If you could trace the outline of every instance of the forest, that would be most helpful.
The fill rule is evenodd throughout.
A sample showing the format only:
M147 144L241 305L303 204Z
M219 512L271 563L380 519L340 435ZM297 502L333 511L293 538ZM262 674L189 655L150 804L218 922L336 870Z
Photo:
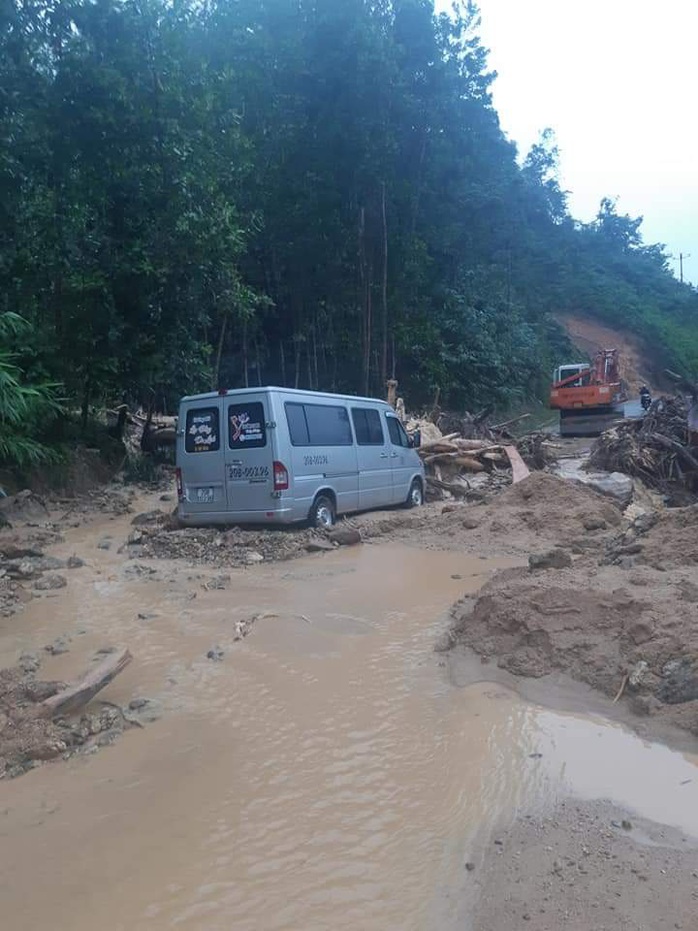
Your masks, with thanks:
M554 134L547 130L526 154L504 135L490 97L494 76L478 33L480 11L466 0L437 16L432 0L0 0L0 460L32 463L44 455L47 425L71 411L85 425L96 409L121 403L172 411L179 395L225 386L272 384L384 396L386 378L395 377L412 408L429 403L438 390L443 406L472 409L490 402L502 408L544 396L552 368L570 349L553 313L583 313L634 331L651 346L658 362L690 375L698 370L698 293L674 278L663 246L643 243L640 218L623 215L610 195L603 198L593 223L575 221L558 180Z

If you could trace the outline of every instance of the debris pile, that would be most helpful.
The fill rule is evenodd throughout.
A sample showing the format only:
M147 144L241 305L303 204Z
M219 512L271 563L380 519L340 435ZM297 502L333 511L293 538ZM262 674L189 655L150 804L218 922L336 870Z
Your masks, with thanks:
M103 702L100 707L88 706L90 700L127 665L131 657L126 649L95 666L73 685L67 686L61 682L37 680L36 676L40 660L33 654L23 654L17 666L0 670L0 778L19 776L41 762L59 758L67 758L79 750L85 751L110 744L129 724L142 725L117 706Z
M465 499L479 496L478 491L484 485L495 487L517 482L528 475L528 468L543 469L555 461L555 447L545 434L533 433L514 440L507 429L515 423L523 419L523 416L491 427L481 418L460 418L453 415L441 415L437 425L429 418L413 418L406 423L408 433L420 435L419 453L425 465L427 477L427 494L432 501L451 497ZM444 424L452 427L459 424L460 428L444 435L439 427Z
M689 447L687 429L687 403L680 397L663 397L654 401L644 419L623 421L601 435L592 446L589 462L590 468L623 473L640 477L650 487L669 493L674 485L687 489L695 489L698 478L698 453Z

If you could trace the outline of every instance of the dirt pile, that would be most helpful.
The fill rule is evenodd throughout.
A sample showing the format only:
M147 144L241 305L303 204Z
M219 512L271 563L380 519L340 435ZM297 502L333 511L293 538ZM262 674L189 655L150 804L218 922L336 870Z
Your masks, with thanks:
M698 566L698 504L689 507L670 509L649 515L642 515L623 533L616 537L609 543L605 563L622 565L627 568L636 565L646 565L663 571Z
M43 715L40 703L63 688L63 683L41 681L36 678L38 660L32 655L25 655L18 666L0 670L0 778L18 776L42 762L59 758L67 758L77 752L87 752L112 743L121 732L133 722L129 722L125 713L115 706L96 703L96 710L75 716L52 719Z
M361 528L366 539L382 536L429 548L474 550L495 552L502 555L517 554L528 556L532 551L558 546L580 553L588 550L603 551L603 541L608 534L617 533L622 520L621 511L611 500L590 488L572 483L549 473L534 472L529 477L497 494L483 492L481 503L449 504L439 509L435 505L428 510L395 515L378 521L369 521Z
M561 570L508 570L497 575L482 590L478 598L461 601L453 608L454 638L487 659L495 659L499 666L517 675L539 677L559 669L613 697L623 688L638 713L660 715L698 734L698 590L689 571L663 572L641 567L628 572L612 565L599 569L589 564Z

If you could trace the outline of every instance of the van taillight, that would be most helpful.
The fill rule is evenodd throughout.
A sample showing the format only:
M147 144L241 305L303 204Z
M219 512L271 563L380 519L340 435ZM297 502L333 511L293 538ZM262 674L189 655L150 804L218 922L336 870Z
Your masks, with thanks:
M274 491L280 491L288 489L289 485L289 478L287 469L280 461L274 461L273 466Z
M175 472L176 480L176 485L177 495L180 500L183 499L184 495L183 491L182 474L181 468L177 467Z

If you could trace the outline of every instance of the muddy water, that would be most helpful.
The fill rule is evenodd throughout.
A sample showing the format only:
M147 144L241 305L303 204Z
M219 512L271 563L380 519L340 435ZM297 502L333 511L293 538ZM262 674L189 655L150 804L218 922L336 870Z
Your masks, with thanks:
M567 792L615 798L698 834L698 770L695 760L643 742L601 719L555 714L521 701L509 688L482 682L460 690L451 686L432 645L445 623L442 612L465 591L474 591L503 562L389 546L367 546L273 566L230 572L224 591L209 587L219 573L164 563L140 566L115 552L128 523L115 521L113 552L94 548L105 528L75 531L65 549L89 560L90 565L70 575L69 589L43 600L0 627L0 661L13 660L20 649L36 648L62 634L72 635L70 653L46 661L44 675L65 679L87 665L96 648L128 644L136 660L104 695L119 704L141 695L158 701L163 716L145 729L128 731L113 748L34 771L0 787L0 899L6 924L14 929L183 929L291 931L318 929L419 929L452 927L453 899L475 832L526 805L538 805ZM236 622L256 618L248 638L235 642ZM204 655L215 643L225 652L221 663Z

